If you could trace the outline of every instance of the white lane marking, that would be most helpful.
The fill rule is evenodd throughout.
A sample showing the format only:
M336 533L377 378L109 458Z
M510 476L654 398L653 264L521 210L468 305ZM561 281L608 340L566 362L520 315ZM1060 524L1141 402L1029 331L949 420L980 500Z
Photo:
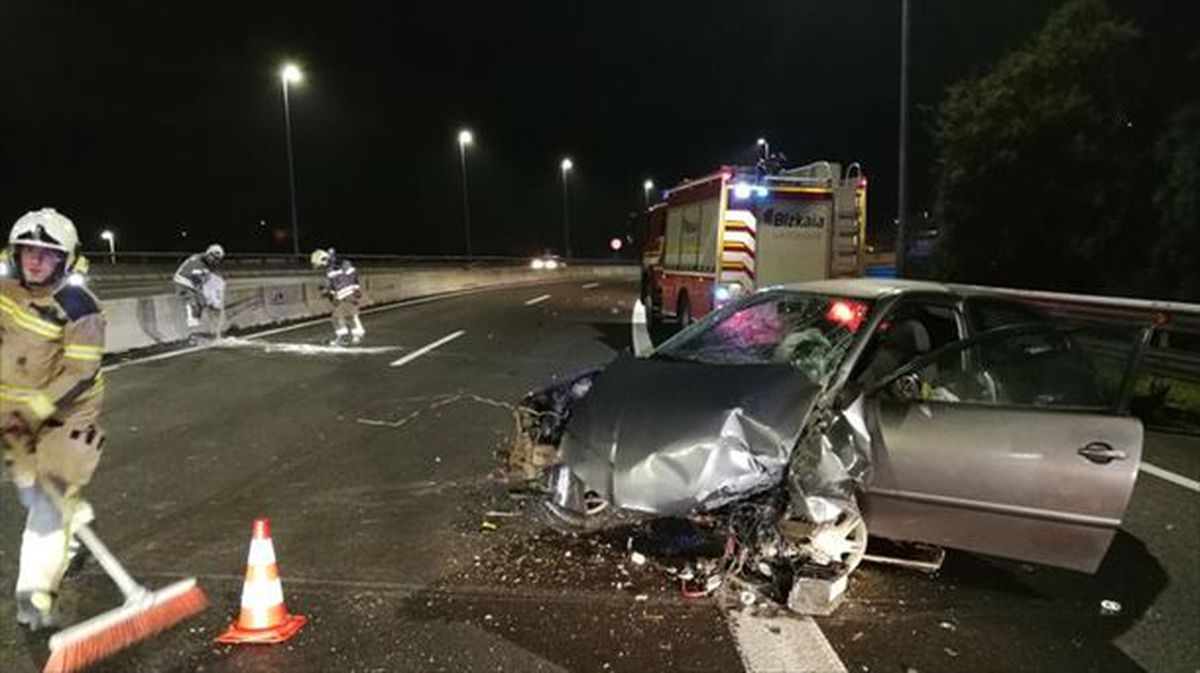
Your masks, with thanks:
M1142 461L1139 466L1139 469L1147 473L1196 492L1200 493L1200 482L1196 481L1146 462Z
M545 294L533 298L526 301L523 303L527 306L531 306L545 301L551 298L551 294Z
M133 360L126 361L104 366L101 368L103 372L108 372L117 370L130 365L162 360L208 349L212 345L204 345L188 347L178 350L171 351Z
M591 282L581 286L582 289L594 289L600 286L600 283L595 282Z
M398 367L418 358L435 349L464 335L466 332L461 330L450 334L438 340L420 348L390 363L390 367Z
M747 673L760 673L780 671L812 673L847 673L847 669L814 620L809 616L781 615L768 618L752 614L746 609L729 613L729 627Z

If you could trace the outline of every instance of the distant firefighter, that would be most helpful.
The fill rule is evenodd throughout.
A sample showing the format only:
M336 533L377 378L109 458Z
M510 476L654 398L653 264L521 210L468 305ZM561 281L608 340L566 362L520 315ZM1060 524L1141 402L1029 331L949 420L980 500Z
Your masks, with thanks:
M173 279L178 294L184 306L189 336L201 328L203 319L209 314L222 311L224 301L224 291L225 285L223 277L217 272L226 253L220 244L211 244L204 252L189 256L176 271Z
M325 272L326 282L323 288L323 294L328 297L333 304L332 321L335 336L329 345L342 346L361 343L365 333L359 314L362 292L356 269L349 261L337 255L333 249L326 250L318 249L311 254L310 259L312 266Z

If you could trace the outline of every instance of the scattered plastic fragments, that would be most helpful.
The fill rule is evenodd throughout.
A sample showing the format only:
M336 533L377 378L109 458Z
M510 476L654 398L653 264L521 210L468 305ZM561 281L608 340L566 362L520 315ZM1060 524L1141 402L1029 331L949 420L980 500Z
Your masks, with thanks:
M630 556L630 560L636 565L640 566L645 564L647 560L645 556L642 553L634 551Z
M1101 600L1100 608L1101 606L1101 614L1107 616L1115 615L1120 613L1122 609L1122 605L1117 601L1109 599Z

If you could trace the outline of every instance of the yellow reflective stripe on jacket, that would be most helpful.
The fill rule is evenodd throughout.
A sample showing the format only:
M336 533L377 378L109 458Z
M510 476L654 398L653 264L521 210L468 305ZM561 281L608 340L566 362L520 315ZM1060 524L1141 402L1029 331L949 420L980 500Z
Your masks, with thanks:
M16 324L41 336L52 339L60 338L63 333L62 327L53 323L46 321L35 315L30 313L8 297L0 294L0 311L11 317Z
M93 386L76 399L80 401L89 399L98 395L105 390L105 380L102 373L98 373L93 380Z
M45 419L52 415L56 410L53 403L46 394L39 390L0 384L0 400L5 401L22 403L29 407L38 418Z
M64 347L64 357L68 359L83 361L101 361L105 349L101 346L69 344Z

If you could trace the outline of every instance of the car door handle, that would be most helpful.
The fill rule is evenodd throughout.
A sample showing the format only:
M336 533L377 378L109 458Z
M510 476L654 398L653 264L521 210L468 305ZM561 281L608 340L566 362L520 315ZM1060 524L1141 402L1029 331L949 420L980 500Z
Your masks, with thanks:
M1115 449L1103 442L1093 442L1077 450L1078 454L1097 464L1106 464L1114 460L1123 460L1127 458L1127 454L1124 450Z

